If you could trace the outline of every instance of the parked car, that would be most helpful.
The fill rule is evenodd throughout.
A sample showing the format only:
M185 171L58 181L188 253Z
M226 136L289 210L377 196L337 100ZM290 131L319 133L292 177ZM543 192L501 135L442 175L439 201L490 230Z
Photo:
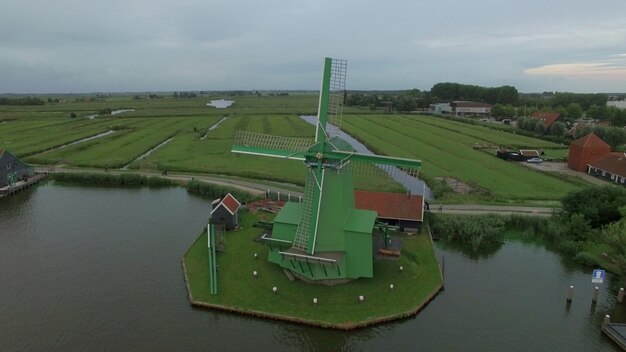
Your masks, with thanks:
M543 159L539 158L530 158L532 159L527 159L526 162L531 163L542 163L543 161Z

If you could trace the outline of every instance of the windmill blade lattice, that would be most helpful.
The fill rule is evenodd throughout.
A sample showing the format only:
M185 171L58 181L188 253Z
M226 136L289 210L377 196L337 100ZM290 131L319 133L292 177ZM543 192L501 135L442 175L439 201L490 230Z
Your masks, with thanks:
M314 138L307 138L289 137L272 135L238 130L235 135L235 145L236 145L254 148L278 150L295 152L298 151L306 151L309 147L315 143Z
M338 136L338 132L341 128L341 121L343 106L345 95L347 64L347 60L333 59L331 67L330 92L328 111L328 122L337 128L333 128L329 127L326 129L328 138L330 138Z

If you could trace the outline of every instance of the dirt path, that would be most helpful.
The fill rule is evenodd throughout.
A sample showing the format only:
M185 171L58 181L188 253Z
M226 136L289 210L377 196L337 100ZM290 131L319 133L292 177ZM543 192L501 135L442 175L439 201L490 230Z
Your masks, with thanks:
M281 192L281 199L286 198L288 194L296 198L303 195L302 193L287 189L233 178L231 179L206 175L201 175L178 173L170 173L164 176L157 172L137 172L145 176L157 176L177 181L185 181L197 180L222 186L234 187L251 193L257 195L263 195L269 188L272 193L277 192ZM494 213L503 215L508 214L514 214L540 216L550 216L556 208L548 207L539 207L517 206L468 204L446 204L442 205L441 213L448 214L465 214L469 215ZM60 167L51 168L37 167L36 172L86 172L105 173L105 171L96 169L80 169ZM440 204L434 203L430 203L430 211L434 213L440 213L439 208ZM125 172L118 170L109 170L107 173L117 174Z

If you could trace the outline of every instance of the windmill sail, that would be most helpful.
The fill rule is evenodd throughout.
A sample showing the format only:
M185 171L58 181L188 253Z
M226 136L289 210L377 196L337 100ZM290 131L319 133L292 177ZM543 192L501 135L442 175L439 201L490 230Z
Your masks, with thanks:
M238 153L302 160L307 168L307 175L302 203L287 203L274 222L274 230L271 237L264 237L270 248L267 259L300 276L312 280L341 280L349 278L373 277L372 234L377 215L374 211L355 209L352 173L379 175L386 172L396 179L401 176L416 177L422 161L402 158L355 153L346 142L337 137L340 131L342 111L345 95L347 61L325 58L322 85L320 93L315 139L274 136L257 133L237 131L232 151Z

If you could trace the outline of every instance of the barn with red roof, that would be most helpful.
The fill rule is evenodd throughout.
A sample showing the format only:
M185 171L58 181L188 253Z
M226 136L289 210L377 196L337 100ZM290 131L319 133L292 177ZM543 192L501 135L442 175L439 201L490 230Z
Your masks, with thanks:
M599 159L601 157L610 153L612 148L605 142L593 133L591 133L570 143L568 157L568 167L571 169L583 172L587 172L588 168L588 165Z
M545 129L548 130L552 125L555 122L560 118L560 114L555 112L534 112L531 117L534 119L540 120L544 125Z
M211 223L217 225L224 225L226 230L230 230L234 229L238 226L239 222L238 211L241 205L229 192L226 196L220 199L217 199L212 202Z
M589 164L589 168L588 173L611 181L620 185L626 186L626 153L620 152L610 153L603 156Z
M409 232L419 232L421 229L423 218L424 198L420 195L410 195L397 193L377 192L355 190L355 206L357 209L377 211L378 216L378 220L388 223L390 225L399 227L400 231Z

